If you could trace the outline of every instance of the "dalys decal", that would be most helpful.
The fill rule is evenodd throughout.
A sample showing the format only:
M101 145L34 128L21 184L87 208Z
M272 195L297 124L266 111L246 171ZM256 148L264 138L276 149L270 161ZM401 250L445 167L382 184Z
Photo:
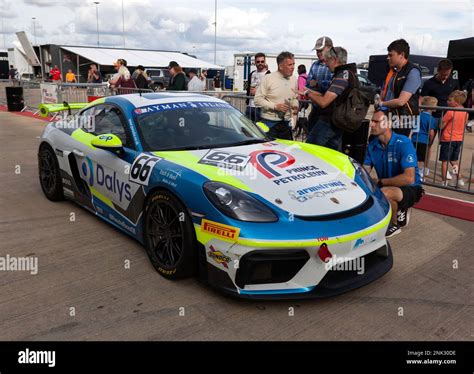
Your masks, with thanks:
M117 173L97 163L94 169L94 163L88 158L82 163L81 172L86 179L91 187L99 188L97 190L105 190L116 199L120 202L125 200L130 202L132 198L132 187L126 180L122 180Z

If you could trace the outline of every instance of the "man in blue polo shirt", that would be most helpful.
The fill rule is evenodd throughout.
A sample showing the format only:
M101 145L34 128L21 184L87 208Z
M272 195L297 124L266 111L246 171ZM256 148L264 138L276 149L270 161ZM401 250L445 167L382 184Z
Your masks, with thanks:
M377 185L379 186L392 207L392 219L387 231L386 236L391 237L401 232L401 227L408 225L410 213L409 208L419 201L423 193L420 177L418 170L416 151L410 139L403 135L393 132L391 128L391 122L383 111L379 110L374 113L370 125L371 134L377 136L374 140L370 142L364 162L364 167L370 172L374 166L377 174Z

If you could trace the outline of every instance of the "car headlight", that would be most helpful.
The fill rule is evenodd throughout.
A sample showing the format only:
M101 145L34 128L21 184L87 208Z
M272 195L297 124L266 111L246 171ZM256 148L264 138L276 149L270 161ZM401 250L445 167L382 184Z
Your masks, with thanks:
M376 186L366 169L357 161L356 160L349 157L350 160L355 169L357 175L358 174L359 175L364 183L369 189L374 194L376 190Z
M278 217L266 206L258 200L239 189L224 183L216 182L206 182L203 187L206 195L216 208L226 215L237 220L251 222L274 222L278 221Z

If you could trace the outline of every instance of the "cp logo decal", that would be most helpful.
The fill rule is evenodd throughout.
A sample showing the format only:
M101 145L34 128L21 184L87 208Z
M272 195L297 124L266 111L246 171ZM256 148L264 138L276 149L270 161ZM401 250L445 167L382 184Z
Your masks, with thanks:
M279 177L281 174L276 170L272 167L285 168L291 165L295 162L295 158L291 155L287 153L279 151L273 150L263 150L261 151L255 151L250 154L251 158L250 161L255 168L261 173L270 179L275 177ZM270 162L269 159L274 159Z

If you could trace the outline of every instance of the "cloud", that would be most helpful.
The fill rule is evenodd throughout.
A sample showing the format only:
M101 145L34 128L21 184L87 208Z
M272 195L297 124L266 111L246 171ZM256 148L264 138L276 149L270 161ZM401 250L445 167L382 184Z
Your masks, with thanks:
M5 1L5 0L0 3L0 18L5 19L10 19L17 18L18 14L16 10L14 10L14 6L13 1Z
M241 52L259 52L276 53L286 50L300 54L315 54L312 50L315 40L322 35L329 35L336 44L348 49L350 61L365 62L371 54L385 54L387 45L393 40L402 37L408 39L414 53L446 55L448 41L473 35L472 6L467 0L450 3L448 11L444 2L436 1L402 1L402 4L409 4L409 10L401 19L398 12L387 12L386 3L371 1L367 2L335 0L335 8L317 0L313 2L273 0L228 0L218 2L217 21L217 47L218 63L227 65L233 63L233 54ZM126 47L137 48L186 51L208 61L214 61L214 1L209 0L193 3L189 0L124 0L125 13ZM36 16L38 42L75 45L96 45L96 10L92 1L23 0L15 3L11 0L4 0L10 4L6 14L22 14L21 20L15 23L5 20L6 33L13 25L16 31L27 30L32 39L31 17ZM100 45L118 47L123 47L121 1L113 0L100 0L99 11ZM14 34L7 34L8 44L15 38Z
M51 0L24 0L25 5L30 5L44 8L51 7L65 6L66 7L75 6L79 6L85 3L83 2L85 1L75 0L65 0L61 1Z
M388 27L379 25L380 26L362 26L358 28L358 31L362 33L369 33L380 32L384 32L388 31Z

